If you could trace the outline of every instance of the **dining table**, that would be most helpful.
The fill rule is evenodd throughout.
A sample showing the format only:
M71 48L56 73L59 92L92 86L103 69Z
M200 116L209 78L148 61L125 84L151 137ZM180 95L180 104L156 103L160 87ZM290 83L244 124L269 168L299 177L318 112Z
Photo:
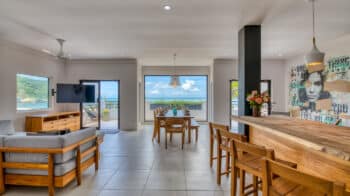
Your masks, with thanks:
M157 142L160 143L160 135L161 125L161 121L165 121L172 118L183 119L186 121L187 125L186 130L187 128L188 134L188 143L191 143L191 129L190 131L191 123L191 119L195 117L190 115L192 114L187 114L182 110L177 110L175 116L172 110L169 110L162 114L162 113L156 115L154 121L154 133L153 140L156 136L157 138Z

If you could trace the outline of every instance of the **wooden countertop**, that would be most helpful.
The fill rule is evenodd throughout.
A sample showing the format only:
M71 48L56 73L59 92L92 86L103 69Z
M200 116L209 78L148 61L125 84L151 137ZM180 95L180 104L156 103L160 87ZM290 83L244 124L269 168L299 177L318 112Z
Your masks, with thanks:
M252 126L265 131L272 132L281 136L291 138L296 142L300 143L315 150L324 152L338 157L344 160L350 161L350 128L324 124L319 122L304 120L289 117L275 116L262 117L240 116L232 116L232 119L238 122Z

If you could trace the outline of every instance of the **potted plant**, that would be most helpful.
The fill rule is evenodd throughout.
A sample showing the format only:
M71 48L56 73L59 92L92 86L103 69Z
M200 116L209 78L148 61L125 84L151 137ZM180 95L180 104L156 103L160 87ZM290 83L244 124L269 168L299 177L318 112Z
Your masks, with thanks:
M253 90L251 94L248 94L247 98L247 102L248 101L254 117L260 117L261 113L260 112L261 108L264 103L268 103L270 101L270 97L269 97L268 93L259 94L257 90Z

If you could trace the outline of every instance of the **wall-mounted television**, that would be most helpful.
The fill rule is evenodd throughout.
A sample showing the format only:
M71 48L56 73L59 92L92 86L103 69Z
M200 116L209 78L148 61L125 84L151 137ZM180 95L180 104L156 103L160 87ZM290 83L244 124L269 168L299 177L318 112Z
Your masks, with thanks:
M68 84L57 84L57 89L56 102L59 103L91 103L95 102L95 87L92 85L69 84Z

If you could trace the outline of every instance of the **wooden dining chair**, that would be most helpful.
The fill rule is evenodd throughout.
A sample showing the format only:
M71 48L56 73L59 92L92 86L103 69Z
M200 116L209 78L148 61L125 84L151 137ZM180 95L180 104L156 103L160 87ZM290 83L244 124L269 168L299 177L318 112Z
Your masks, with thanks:
M214 160L217 160L217 156L215 155L214 154L214 147L216 140L216 131L217 129L224 130L228 132L229 132L229 126L216 123L210 122L209 123L209 132L210 136L209 143L209 163L211 168L213 165ZM229 164L228 163L226 167L228 167ZM227 156L222 156L223 158Z
M234 152L230 146L234 145L233 144L233 140L237 140L239 141L246 142L247 138L243 135L235 133L232 133L226 130L227 129L217 128L216 130L217 150L217 184L220 185L221 183L221 179L222 175L224 175L228 176L230 173L230 156L232 156ZM226 168L224 172L222 172L222 153L226 151Z
M154 124L153 134L152 141L157 137L157 134L160 134L157 129L158 127L156 126L159 126L161 128L165 128L165 121L162 120L158 122L157 116L160 114L161 110L161 108L156 108L153 112L154 119L153 123L154 121L153 125ZM160 124L157 124L158 123Z
M184 119L180 118L170 118L165 121L165 147L167 150L167 138L168 134L171 134L178 133L182 134L182 150L184 146L185 136L185 132L186 122Z
M323 179L307 174L301 172L295 169L269 159L262 159L263 183L263 196L276 196L274 195L283 196L326 196L341 196L345 195L345 185L341 183L336 183ZM278 176L278 178L274 178L274 174Z

